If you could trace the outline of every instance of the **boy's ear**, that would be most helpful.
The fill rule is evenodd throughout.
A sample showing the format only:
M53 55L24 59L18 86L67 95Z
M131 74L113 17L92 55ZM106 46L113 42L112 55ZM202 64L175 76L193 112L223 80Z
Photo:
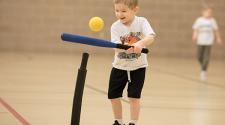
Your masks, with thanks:
M136 14L139 10L139 6L136 6L134 9L134 10Z

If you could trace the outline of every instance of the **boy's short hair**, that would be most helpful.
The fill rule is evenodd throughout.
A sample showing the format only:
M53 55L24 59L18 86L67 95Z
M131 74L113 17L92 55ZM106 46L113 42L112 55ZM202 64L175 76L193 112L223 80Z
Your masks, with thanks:
M202 8L203 11L211 9L210 10L214 9L213 8L213 6L211 5L204 5Z
M138 7L138 0L114 0L114 4L118 4L121 3L128 6L128 7L132 9L136 7L137 5Z

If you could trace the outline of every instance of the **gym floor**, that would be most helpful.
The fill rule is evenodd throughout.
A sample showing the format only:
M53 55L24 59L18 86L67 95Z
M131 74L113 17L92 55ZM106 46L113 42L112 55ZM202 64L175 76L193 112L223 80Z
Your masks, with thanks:
M0 55L0 125L69 125L71 117L72 103L77 72L81 61L81 53L73 54L55 54L33 53L25 53L21 52L17 53L1 52ZM145 85L143 90L141 106L141 111L139 125L225 125L225 71L224 69L225 65L224 60L212 59L210 63L208 77L207 81L203 82L199 80L199 66L195 58L182 58L152 57L148 59L150 65L147 71ZM112 124L113 119L110 101L107 98L107 92L109 75L113 58L113 55L105 55L91 54L89 59L85 86L84 90L81 120L80 125L97 125ZM123 106L124 110L123 114L125 123L129 122L129 104L126 97L126 91L124 91Z

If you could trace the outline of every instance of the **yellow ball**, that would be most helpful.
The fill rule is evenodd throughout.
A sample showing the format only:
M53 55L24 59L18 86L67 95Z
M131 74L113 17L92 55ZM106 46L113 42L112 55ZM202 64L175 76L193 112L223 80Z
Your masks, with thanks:
M101 30L102 30L102 29L104 26L104 21L99 17L92 17L89 21L89 27L92 31L97 32Z

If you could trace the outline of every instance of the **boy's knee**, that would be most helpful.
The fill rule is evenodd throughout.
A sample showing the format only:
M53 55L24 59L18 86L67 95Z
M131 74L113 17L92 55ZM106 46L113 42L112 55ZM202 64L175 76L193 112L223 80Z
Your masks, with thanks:
M130 104L136 105L140 103L140 99L138 98L129 98Z
M128 99L132 102L137 102L141 99L137 98L130 98Z
M117 103L121 101L121 98L114 98L116 99L111 99L109 100L113 103Z

